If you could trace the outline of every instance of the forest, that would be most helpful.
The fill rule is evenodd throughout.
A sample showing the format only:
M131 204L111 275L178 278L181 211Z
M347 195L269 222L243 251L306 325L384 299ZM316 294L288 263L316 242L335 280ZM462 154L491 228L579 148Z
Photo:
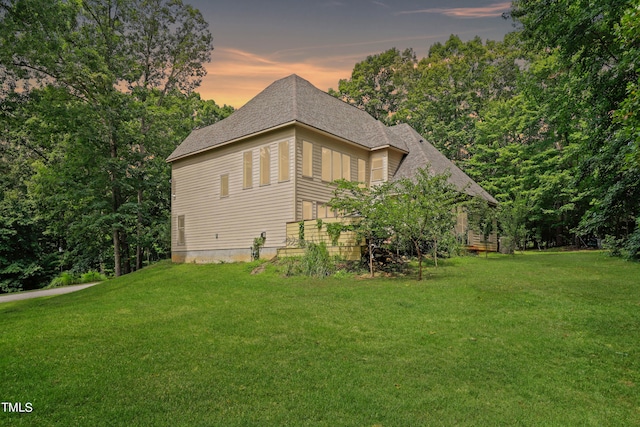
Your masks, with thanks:
M212 35L200 12L179 0L0 0L0 293L39 288L64 271L81 273L94 270L118 277L170 255L170 167L164 160L192 129L210 124L230 115L234 108L201 98L197 91L213 49ZM513 21L513 31L498 42L477 37L465 42L454 34L445 42L432 45L426 57L418 59L413 49L392 49L370 56L355 65L350 78L341 80L331 94L366 111L386 124L409 123L505 206L522 214L530 248L603 246L628 259L640 258L640 101L638 63L640 59L640 0L514 0L506 19Z

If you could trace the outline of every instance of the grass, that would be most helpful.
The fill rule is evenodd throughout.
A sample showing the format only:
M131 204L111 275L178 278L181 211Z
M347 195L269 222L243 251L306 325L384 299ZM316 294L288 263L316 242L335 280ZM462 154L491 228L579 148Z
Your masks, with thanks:
M0 413L0 425L255 426L275 425L350 426L479 425L640 425L640 266L596 253L579 252L460 258L449 260L421 282L406 278L363 280L351 277L335 279L284 278L270 265L263 274L249 275L255 264L195 265L160 264L74 294L0 304L0 402L32 402L32 413Z

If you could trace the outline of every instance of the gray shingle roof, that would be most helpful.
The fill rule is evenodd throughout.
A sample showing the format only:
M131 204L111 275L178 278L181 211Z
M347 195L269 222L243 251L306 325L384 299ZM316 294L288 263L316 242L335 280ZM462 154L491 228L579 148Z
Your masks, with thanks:
M393 180L404 178L413 178L419 168L423 168L428 165L432 174L441 174L446 172L450 173L449 182L455 186L458 190L472 196L478 196L493 204L497 204L497 200L493 197L432 145L428 142L408 124L400 124L389 129L403 139L407 145L409 153L403 160L395 174Z
M289 123L302 123L370 149L388 146L394 147L408 153L401 163L393 179L412 178L418 169L429 165L432 173L439 174L447 171L451 174L449 181L460 191L473 196L479 196L492 203L498 203L495 199L407 124L388 127L365 112L334 97L318 89L304 79L294 74L274 82L246 104L228 117L212 125L193 131L174 151L167 159L168 162L216 147L223 144Z
M242 107L225 119L212 125L193 131L174 151L168 158L168 162L244 137L272 128L294 122L302 123L368 148L380 147L388 145L407 152L404 141L382 124L367 113L332 96L318 89L304 79L294 74L273 83Z

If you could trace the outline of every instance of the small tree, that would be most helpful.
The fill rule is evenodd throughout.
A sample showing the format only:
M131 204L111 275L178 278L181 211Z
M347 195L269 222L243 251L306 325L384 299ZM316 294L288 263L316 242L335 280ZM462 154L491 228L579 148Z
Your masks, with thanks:
M393 233L390 223L389 209L393 186L387 182L370 188L362 188L359 183L342 180L337 180L334 195L328 204L331 208L346 215L357 217L358 221L348 226L354 230L358 239L363 239L367 242L369 254L369 269L372 278L374 275L373 250L377 242L382 242L388 239Z
M390 219L399 239L410 242L416 250L419 266L419 273L418 280L422 280L423 272L422 263L424 253L423 249L431 246L436 267L437 261L438 244L449 234L453 233L455 222L455 215L454 211L459 194L448 181L448 175L437 175L431 176L426 168L420 169L413 180L403 179L397 182L395 186L396 194L393 205L393 214Z

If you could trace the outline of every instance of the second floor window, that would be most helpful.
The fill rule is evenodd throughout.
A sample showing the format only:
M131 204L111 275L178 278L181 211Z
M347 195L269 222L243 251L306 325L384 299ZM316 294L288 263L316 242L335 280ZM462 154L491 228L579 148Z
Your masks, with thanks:
M252 188L252 151L248 151L243 153L243 188L247 189L248 188Z
M322 181L334 181L340 179L351 180L351 158L349 155L338 152L325 147L322 147Z
M278 181L281 182L288 181L290 172L289 169L289 160L290 156L289 151L289 141L283 141L279 143L278 150Z
M311 142L303 141L302 154L303 152L303 163L302 172L303 176L308 177L313 177L313 145Z
M270 184L270 146L260 147L260 185L266 185Z
M371 181L375 182L378 181L382 181L384 178L383 162L383 158L379 157L377 158L372 159Z
M229 174L225 174L220 176L220 196L221 198L230 196L229 195Z
M357 165L358 169L357 171L358 177L358 182L362 183L362 184L366 183L366 161L363 159L358 159Z

